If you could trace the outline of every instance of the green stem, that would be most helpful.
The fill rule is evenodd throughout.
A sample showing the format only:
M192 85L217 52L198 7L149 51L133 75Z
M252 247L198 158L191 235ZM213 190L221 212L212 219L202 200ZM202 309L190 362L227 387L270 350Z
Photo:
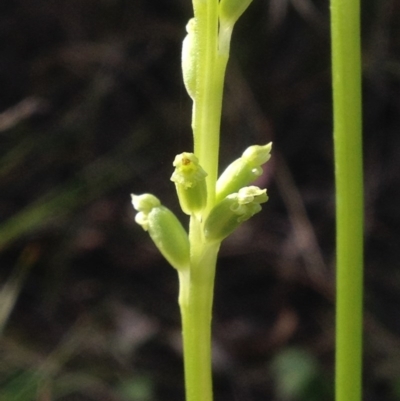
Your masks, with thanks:
M213 397L212 386L211 351L211 324L214 282L216 262L219 244L212 245L202 245L193 253L192 262L190 270L179 273L180 288L179 301L181 309L183 336L186 394L186 401L212 401Z
M215 201L215 190L218 174L219 143L224 77L229 54L220 54L218 47L218 0L194 0L196 56L196 90L194 103L192 124L194 139L194 153L198 157L200 165L207 173L207 206L199 220L195 216L191 216L189 234L191 253L190 268L179 272L180 289L179 300L182 318L186 395L186 401L213 401L212 385L211 352L211 325L214 282L217 256L220 244L209 244L205 242L203 234L203 224L207 215L214 205Z
M196 37L198 45L196 91L194 106L193 130L194 138L194 152L198 158L201 165L208 174L207 180L208 202L208 212L214 203L215 195L215 185L218 174L218 163L220 128L224 78L228 54L219 54L218 49L218 1L213 0L201 1L195 1L194 13L197 22Z
M360 7L359 0L331 0L332 56L333 83L335 164L337 227L337 298L336 321L336 401L360 401L362 390L362 292L363 270L363 183L362 160L361 85L360 17Z

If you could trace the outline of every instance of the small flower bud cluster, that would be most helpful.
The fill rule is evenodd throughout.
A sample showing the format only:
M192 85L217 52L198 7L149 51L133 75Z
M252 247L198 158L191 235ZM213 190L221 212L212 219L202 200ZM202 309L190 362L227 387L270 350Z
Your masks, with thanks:
M251 146L245 150L242 156L229 165L217 180L215 205L206 217L203 213L207 205L206 173L200 165L198 159L193 153L185 152L176 156L173 165L175 169L170 179L175 183L180 204L184 213L196 217L203 225L204 239L209 242L221 242L245 221L261 210L261 204L267 202L268 198L266 190L258 187L249 185L262 174L262 165L269 160L272 144L271 143L261 146L257 145ZM150 194L132 195L132 205L138 212L135 217L136 222L148 231L156 246L173 267L179 270L188 268L190 264L190 245L187 233L175 215L168 209L162 205L158 198ZM204 216L205 221L201 221Z

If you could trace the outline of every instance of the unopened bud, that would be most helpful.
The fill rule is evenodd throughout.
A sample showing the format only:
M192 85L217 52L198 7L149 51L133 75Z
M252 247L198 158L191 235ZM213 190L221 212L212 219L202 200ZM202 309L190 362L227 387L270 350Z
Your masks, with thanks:
M229 57L229 53L231 37L234 26L236 22L250 4L252 0L221 0L219 3L219 43L218 45L219 53L224 56Z
M188 93L190 97L194 100L196 91L196 71L197 67L196 50L196 39L195 30L196 22L195 18L191 18L186 26L187 34L183 41L182 48L182 66L183 78L184 84Z
M247 8L251 4L252 0L221 0L219 4L219 16L221 20L229 21L230 24L235 24L236 22Z
M261 189L255 186L241 188L237 193L230 194L214 207L211 211L205 222L204 229L205 238L210 241L221 241L229 235L245 221L261 210L260 203L264 203L269 199L266 193L266 189Z
M189 215L195 214L202 211L206 205L207 199L207 190L205 177L208 175L199 164L198 159L193 153L185 152L176 156L173 165L175 169L171 177L171 179L175 184L179 201L183 212Z
M148 231L154 243L161 253L173 267L179 270L188 268L190 261L190 250L188 236L185 230L177 218L168 208L164 207L156 197L150 194L136 195L131 194L133 207L139 212L135 217L135 221L142 226L145 231Z
M271 156L270 154L272 146L272 142L262 146L258 145L254 145L247 148L239 159L237 159L227 167L218 179L216 187L216 204L227 196L252 183L262 174L263 170L261 166L269 160Z

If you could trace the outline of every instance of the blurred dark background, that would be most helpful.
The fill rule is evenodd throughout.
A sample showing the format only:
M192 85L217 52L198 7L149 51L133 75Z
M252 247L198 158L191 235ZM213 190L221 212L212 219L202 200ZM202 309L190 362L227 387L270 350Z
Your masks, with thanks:
M191 104L181 81L180 52L185 26L192 13L190 0L2 0L0 4L0 319L0 400L81 401L184 401L177 274L159 255L145 232L134 223L129 193L152 192L185 221L178 208L171 177L174 154L193 149L190 126ZM332 400L334 351L334 207L330 65L329 5L327 0L255 0L236 26L227 76L222 127L221 168L234 159L249 145L274 141L273 155L261 180L271 197L263 212L223 243L217 273L213 327L214 345L215 401L270 401ZM395 0L364 0L362 4L366 228L364 401L400 401L400 3Z

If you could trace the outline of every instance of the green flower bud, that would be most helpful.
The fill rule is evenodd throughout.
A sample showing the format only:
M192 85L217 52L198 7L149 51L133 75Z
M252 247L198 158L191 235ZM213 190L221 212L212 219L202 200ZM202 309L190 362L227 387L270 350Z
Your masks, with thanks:
M240 158L231 163L224 171L218 179L216 187L216 204L229 195L236 192L241 188L250 184L258 178L262 174L263 170L261 166L269 160L271 156L270 154L272 145L271 142L262 146L258 145L254 145L247 148Z
M176 156L173 165L175 169L170 179L175 183L179 201L183 212L189 215L198 213L202 211L206 205L207 199L207 191L205 178L207 174L199 164L197 157L192 153L185 152Z
M221 241L229 235L242 223L261 210L260 204L267 202L268 198L266 191L266 189L261 189L255 186L248 186L240 189L237 193L231 194L226 197L212 209L205 222L204 229L205 238L209 241Z
M219 4L219 16L222 21L225 20L232 25L236 23L239 18L248 7L251 4L252 0L221 0Z
M134 209L146 215L150 212L153 208L161 205L161 203L158 198L151 194L136 195L132 194L131 196ZM146 230L147 232L147 228L143 228Z
M195 18L191 18L186 26L187 34L183 41L182 48L182 66L183 78L184 84L188 93L190 97L194 100L196 91L196 64L197 66L196 57L196 41L195 30L196 22Z
M229 56L229 53L231 37L234 25L239 18L248 7L253 0L221 0L219 3L219 41L218 48L221 55Z
M160 201L154 196L150 194L136 195L131 194L133 207L138 211L135 217L135 221L142 226L145 231L148 231L154 243L161 253L174 268L181 270L189 267L190 259L190 250L188 236L185 230L175 215L167 208L161 205Z

